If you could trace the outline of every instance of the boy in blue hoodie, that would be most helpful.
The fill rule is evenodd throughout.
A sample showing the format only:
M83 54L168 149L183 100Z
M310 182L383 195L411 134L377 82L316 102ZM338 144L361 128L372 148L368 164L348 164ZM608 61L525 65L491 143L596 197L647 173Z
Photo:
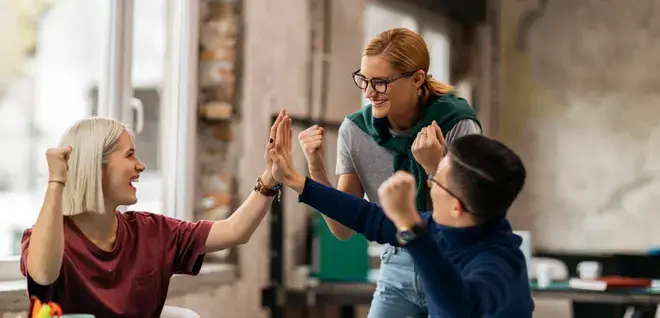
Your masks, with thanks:
M300 194L299 200L331 218L365 236L368 240L406 247L422 277L422 287L426 294L431 317L472 318L531 318L534 306L530 291L525 260L520 248L521 238L513 233L506 216L507 211L523 187L526 174L525 169L518 155L501 143L480 135L469 135L455 140L435 171L428 175L433 212L419 212L415 210L415 178L402 170L396 173L381 185L379 192L382 208L378 205L316 182L296 172L292 164L290 119L286 118L279 124L275 139L275 146L271 153L274 178Z

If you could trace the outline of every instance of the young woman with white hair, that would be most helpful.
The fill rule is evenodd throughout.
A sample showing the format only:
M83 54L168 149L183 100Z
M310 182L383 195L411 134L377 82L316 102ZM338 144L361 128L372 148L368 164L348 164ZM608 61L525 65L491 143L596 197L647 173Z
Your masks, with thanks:
M64 134L59 147L47 151L49 178L43 206L34 227L25 231L22 241L21 270L28 282L28 294L43 301L52 301L58 304L65 314L74 313L92 314L98 317L159 317L166 299L170 279L173 274L198 275L206 253L228 248L246 243L264 217L279 188L271 174L272 161L267 154L274 144L278 123L289 118L283 109L271 129L265 155L266 169L257 180L254 190L240 207L226 220L190 222L145 212L117 212L117 206L128 206L137 203L136 188L131 184L137 181L146 167L137 157L132 133L126 126L112 119L94 118L79 120Z

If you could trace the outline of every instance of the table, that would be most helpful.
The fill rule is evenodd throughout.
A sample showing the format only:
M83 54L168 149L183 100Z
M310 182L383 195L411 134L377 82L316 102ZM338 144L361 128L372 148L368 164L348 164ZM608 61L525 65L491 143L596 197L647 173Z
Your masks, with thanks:
M302 290L288 290L286 294L286 304L303 305L307 307L328 306L341 306L340 318L354 318L356 307L362 305L370 305L376 285L371 282L324 282L315 286Z
M554 282L546 288L539 288L533 281L530 285L533 297L538 298L567 299L567 300L615 304L625 304L641 306L657 306L660 302L660 288L656 287L641 289L622 289L603 291L594 291L574 289L570 288L567 281Z
M290 304L303 305L309 307L329 305L342 307L342 318L354 318L354 311L356 306L370 304L375 288L375 284L371 282L323 282L315 286L302 290L287 290L286 302ZM660 287L655 287L644 289L627 289L604 291L597 291L581 290L570 288L567 281L554 282L546 288L539 288L535 282L530 283L532 295L535 299L543 298L550 299L557 299L614 304L622 304L642 307L646 306L653 307L660 304Z
M334 283L323 282L316 286L308 288L304 290L289 290L287 293L287 302L293 302L299 304L304 304L311 307L321 304L347 306L370 305L376 285L373 283L366 283L362 282L354 283L350 282Z
M616 305L625 305L626 311L623 316L632 318L641 317L646 308L647 313L650 308L656 308L660 303L660 289L657 285L650 288L643 288L619 289L603 291L598 291L582 290L570 288L567 281L555 282L545 288L539 288L535 281L530 284L532 295L535 299L547 298L550 299L565 299L574 302L581 302L596 303ZM643 315L649 315L648 313Z

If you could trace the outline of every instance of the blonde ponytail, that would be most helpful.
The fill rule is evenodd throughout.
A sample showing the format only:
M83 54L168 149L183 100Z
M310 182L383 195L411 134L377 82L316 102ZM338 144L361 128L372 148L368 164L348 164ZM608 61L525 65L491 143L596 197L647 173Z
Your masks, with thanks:
M423 93L422 99L425 103L430 98L431 94L433 94L441 96L447 93L455 92L454 86L444 83L434 79L432 75L428 74L423 84L422 95Z

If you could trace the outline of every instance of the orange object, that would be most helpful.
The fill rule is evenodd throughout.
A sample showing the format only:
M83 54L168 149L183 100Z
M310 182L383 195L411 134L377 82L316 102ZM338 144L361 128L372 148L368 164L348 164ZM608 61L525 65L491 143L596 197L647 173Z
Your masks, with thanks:
M53 302L49 302L48 304L50 305L51 309L51 316L54 317L61 317L63 314L60 306L57 304Z
M35 317L39 317L39 313L40 313L43 307L42 303L39 299L35 297L31 297L33 300L33 305L30 317L35 318ZM47 305L50 306L50 311L49 316L52 317L61 317L63 314L60 306L57 304L53 302L48 302Z
M37 298L35 297L31 297L33 300L33 305L30 317L38 317L38 313L41 311L42 305L41 301Z
M608 288L649 288L652 284L652 280L647 278L636 278L620 276L606 276L596 279L596 280L604 282L607 284Z

